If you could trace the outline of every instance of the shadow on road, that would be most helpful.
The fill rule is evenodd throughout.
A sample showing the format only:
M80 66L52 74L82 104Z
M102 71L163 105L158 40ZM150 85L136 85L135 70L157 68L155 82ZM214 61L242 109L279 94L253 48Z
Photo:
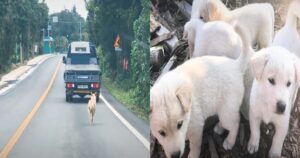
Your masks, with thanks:
M72 103L76 104L80 105L78 104L86 103L87 104L89 100L89 98L84 98L73 96L73 98L71 102L67 102L69 103L73 104Z

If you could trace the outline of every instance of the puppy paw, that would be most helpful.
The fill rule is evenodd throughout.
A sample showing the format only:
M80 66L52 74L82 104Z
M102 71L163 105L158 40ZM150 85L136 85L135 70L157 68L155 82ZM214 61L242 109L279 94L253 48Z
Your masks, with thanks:
M259 141L254 141L250 139L249 143L248 144L248 151L251 155L252 154L258 151L259 145Z
M225 130L219 123L217 124L216 124L214 128L214 132L218 134L219 135L223 134Z
M223 148L226 150L231 150L233 148L234 144L235 143L231 141L227 138L226 138L223 143Z
M280 158L281 156L281 149L280 151L278 150L274 150L271 148L269 152L269 157L272 158Z
M199 158L200 154L200 151L195 152L193 151L189 153L188 158Z

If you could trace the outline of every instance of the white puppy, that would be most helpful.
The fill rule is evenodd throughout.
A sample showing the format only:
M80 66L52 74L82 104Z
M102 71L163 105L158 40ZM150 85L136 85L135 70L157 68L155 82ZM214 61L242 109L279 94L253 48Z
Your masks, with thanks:
M280 157L283 144L286 135L288 131L290 112L292 107L293 89L294 85L299 85L300 81L300 63L298 58L283 47L273 46L255 53L250 64L255 77L251 91L250 102L250 112L249 117L251 131L251 135L248 144L248 151L251 153L257 152L259 146L260 132L260 125L261 121L274 124L276 133L273 138L272 145L268 155L271 157Z
M240 25L245 28L248 34L249 40L253 45L257 44L259 49L269 46L272 42L274 23L274 10L271 4L265 3L250 4L240 8L231 11L219 0L193 0L191 18L201 18L205 21L211 21L220 20L228 22L237 21L237 25Z
M221 21L217 21L205 23L198 18L193 18L185 24L184 28L185 34L187 34L188 41L190 50L190 57L197 57L206 55L225 56L230 57L228 58L236 59L239 55L242 50L242 43L239 35L235 31L232 25Z
M288 11L285 24L276 34L273 43L273 45L276 45L281 46L287 49L291 52L295 54L299 57L300 57L300 38L299 34L297 30L297 21L300 17L300 2L298 1L293 1L290 5ZM297 90L297 86L294 91L294 95L293 102L294 103L296 99L298 88Z
M239 58L235 60L225 57L207 56L196 58L189 60L175 69L167 73L151 88L150 95L151 106L150 123L150 128L152 133L163 147L167 158L177 158L181 157L184 151L185 144L185 140L189 138L190 144L190 149L189 158L199 158L202 140L202 134L206 117L218 114L220 121L218 126L229 130L229 134L224 141L223 146L226 150L231 149L235 143L239 125L239 110L242 100L244 91L243 78L243 74L247 64L250 47L243 36L242 41L245 46ZM243 35L242 31L238 31Z
M187 36L190 50L190 57L199 57L207 55L218 56L225 56L235 60L239 56L242 49L242 44L240 36L234 29L235 25L233 26L225 22L220 21L216 21L204 23L203 21L198 18L191 18L190 21L185 24L184 29L184 35ZM251 73L249 65L247 68L244 78L244 83L245 89L243 103L241 109L243 115L247 120L249 116L249 103L250 93L252 85L253 80L253 76Z
M297 30L297 19L299 19L300 17L300 2L298 1L294 1L290 4L289 9L287 15L285 24L276 34L274 38L273 45L276 45L281 46L287 49L291 52L295 53L299 58L300 56L300 38L299 34Z

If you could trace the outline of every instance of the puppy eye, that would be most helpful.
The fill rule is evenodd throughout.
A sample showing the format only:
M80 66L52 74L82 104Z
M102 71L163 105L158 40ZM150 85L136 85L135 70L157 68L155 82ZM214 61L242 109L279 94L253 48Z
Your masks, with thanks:
M275 80L273 78L269 78L268 80L270 84L275 85Z
M200 18L202 21L204 19L201 15Z
M182 127L183 121L184 120L182 120L178 122L177 127L178 130Z
M159 134L163 137L167 136L166 135L165 131L161 130L160 129Z
M288 88L291 84L291 82L289 80L286 85Z

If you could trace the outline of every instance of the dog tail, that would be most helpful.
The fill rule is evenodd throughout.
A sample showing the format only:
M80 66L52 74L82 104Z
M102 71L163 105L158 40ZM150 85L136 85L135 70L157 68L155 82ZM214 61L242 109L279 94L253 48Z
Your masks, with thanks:
M203 26L204 22L201 19L197 18L191 18L184 26L184 38L188 38L186 37L190 34L194 34L195 35L198 28Z
M204 5L200 3L203 3L199 0L193 0L192 5L191 14L191 18L190 16L191 20L193 18L200 18L200 12L201 10L200 9L201 5Z
M272 16L272 25L274 28L275 22L275 15L274 17L275 13L273 6L270 4L268 4L268 9L269 7L270 13L269 11L271 18ZM272 38L274 35L274 30L272 33Z
M242 43L242 52L241 52L239 57L238 57L237 61L240 66L242 72L246 72L245 71L249 62L250 54L251 54L253 50L252 50L250 42L248 37L246 33L244 28L242 26L235 24L234 23L234 28L235 30L240 36Z
M188 57L191 58L193 56L194 52L195 42L197 34L197 30L202 28L204 24L204 22L198 18L191 18L190 21L187 22L184 27L183 39L188 40L189 50L189 52Z
M300 21L300 14L299 10L300 4L299 0L295 0L291 2L289 6L286 20L286 25L287 23L291 25L296 25L295 27L297 27L297 20L298 18Z

